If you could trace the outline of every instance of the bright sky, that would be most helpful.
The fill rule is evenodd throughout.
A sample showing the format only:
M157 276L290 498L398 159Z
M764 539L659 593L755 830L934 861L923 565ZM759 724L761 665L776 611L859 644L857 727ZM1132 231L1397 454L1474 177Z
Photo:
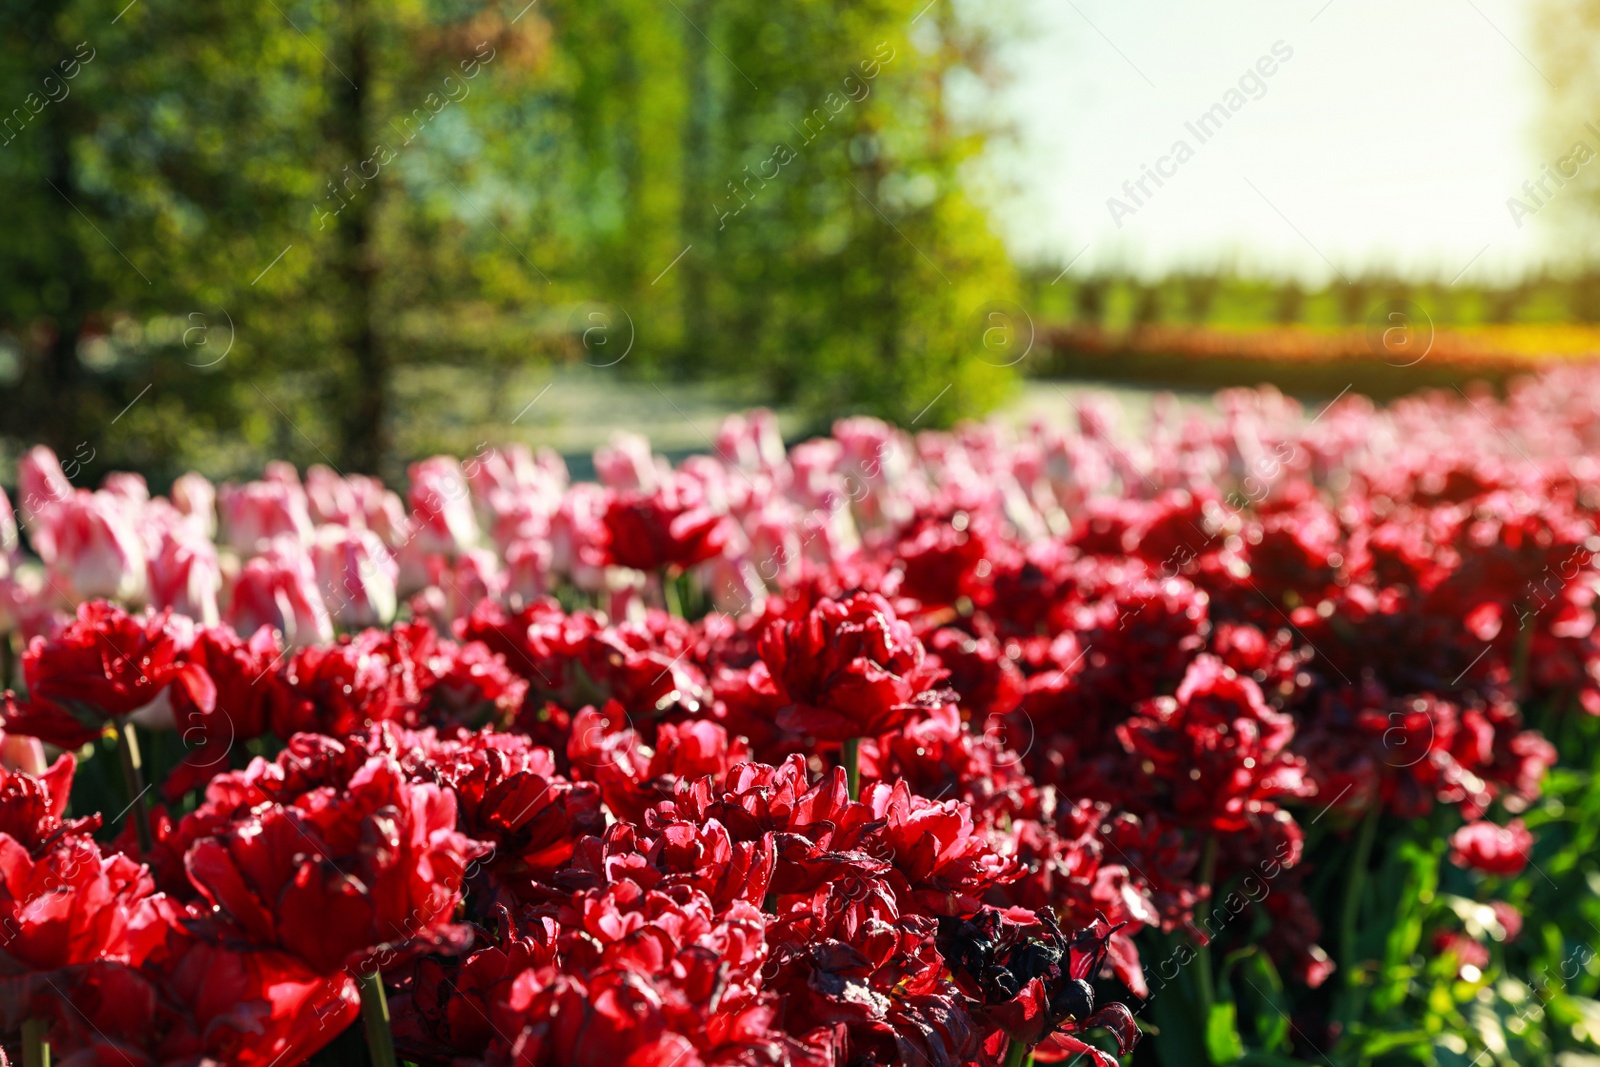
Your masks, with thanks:
M1537 218L1517 228L1505 202L1540 171L1537 136L1545 82L1533 65L1531 6L1527 0L1017 0L1028 35L1008 58L1021 157L1003 168L1020 193L1002 215L1018 252L1064 265L1082 253L1076 269L1120 265L1150 272L1222 262L1257 271L1291 271L1312 280L1376 265L1469 281L1501 277L1542 256L1550 235ZM1292 53L1204 144L1184 127L1226 96L1275 44ZM1161 163L1171 174L1137 206L1121 188L1169 154L1180 138L1194 151L1191 159ZM1113 195L1137 210L1114 220L1106 202Z

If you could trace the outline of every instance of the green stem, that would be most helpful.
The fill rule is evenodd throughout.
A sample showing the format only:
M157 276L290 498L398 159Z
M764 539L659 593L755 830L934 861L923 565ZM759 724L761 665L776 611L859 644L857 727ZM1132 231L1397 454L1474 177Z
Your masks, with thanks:
M859 752L860 738L851 738L843 741L842 764L846 774L848 795L851 800L858 800L860 791Z
M1345 969L1345 986L1351 989L1355 976L1355 950L1356 929L1371 851L1374 841L1381 808L1375 804L1363 820L1356 839L1341 917L1341 964Z
M23 1067L50 1067L51 1053L48 1041L48 1022L40 1018L29 1018L22 1023L22 1059Z
M1197 945L1195 960L1198 989L1200 1000L1202 1026L1208 1025L1215 998L1209 940ZM1217 838L1213 835L1207 839L1200 870L1200 884L1209 888L1208 905L1214 901L1215 891L1213 883L1217 858Z
M669 614L679 618L685 618L676 583L671 576L667 568L663 568L659 574L663 595L664 603Z
M118 743L125 785L129 798L130 817L134 822L142 855L148 855L153 845L148 809L145 797L146 787L143 778L141 758L136 731L131 721L122 720L117 725Z
M1029 1047L1023 1043L1011 1038L1008 1049L1004 1067L1023 1067L1031 1058Z
M376 969L359 975L357 981L360 997L364 1029L372 1067L397 1067L397 1061L393 1047L389 1014L381 976Z
M1531 622L1520 631L1515 642L1512 672L1512 690L1520 700L1525 698L1524 686L1527 680L1533 635L1536 622Z
M17 656L15 643L16 639L14 634L8 632L0 635L0 689L8 689L12 687L12 681L15 671Z

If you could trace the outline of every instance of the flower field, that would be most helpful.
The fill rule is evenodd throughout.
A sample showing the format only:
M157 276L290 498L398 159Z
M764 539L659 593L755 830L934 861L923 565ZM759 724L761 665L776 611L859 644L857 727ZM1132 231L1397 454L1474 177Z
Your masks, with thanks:
M1219 393L1215 417L1157 409L1143 438L1122 437L1109 407L1091 402L1023 433L983 426L914 435L866 418L786 449L766 412L728 418L708 453L671 466L626 434L595 456L600 483L571 483L559 457L512 447L414 463L403 496L367 477L271 464L260 481L218 487L191 473L156 498L135 474L75 489L80 458L28 452L4 515L0 625L12 634L0 775L0 1042L12 1062L96 1065L341 1063L621 1067L1078 1064L1592 1065L1600 1054L1600 639L1593 600L1600 585L1600 371L1574 365L1513 383L1504 396L1446 391L1379 406L1354 393L1311 411L1269 390Z

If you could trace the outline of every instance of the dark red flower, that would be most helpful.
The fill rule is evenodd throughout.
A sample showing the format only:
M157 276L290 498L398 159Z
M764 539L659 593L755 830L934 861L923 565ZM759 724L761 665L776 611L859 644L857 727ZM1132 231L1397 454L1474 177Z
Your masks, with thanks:
M193 701L186 690L174 690L172 702L176 727L188 751L182 762L161 785L163 795L171 802L229 768L229 755L235 746L267 733L274 710L283 698L278 668L283 655L276 629L262 626L246 641L224 625L200 628L189 657L210 678L216 694L211 708Z
M415 961L407 991L390 999L396 1048L404 1057L422 1062L448 1063L459 1057L482 1057L496 1034L491 1014L499 1003L510 996L512 982L525 971L549 966L557 962L557 923L544 917L519 930L504 907L499 909L499 934L485 947L461 957L425 956Z
M272 719L273 732L284 738L306 730L341 736L361 731L373 723L389 721L418 726L436 680L426 662L437 646L433 628L425 622L398 624L390 630L371 629L342 637L336 645L303 647L292 656L282 673L282 697Z
M1236 833L1275 813L1279 799L1311 795L1313 788L1304 776L1304 762L1286 751L1295 732L1292 718L1267 706L1255 681L1238 675L1213 656L1203 655L1196 659L1174 697L1159 697L1140 706L1138 713L1118 729L1119 736L1152 781L1162 783L1169 795L1164 810L1175 820L1215 832Z
M829 741L880 735L899 727L918 710L945 702L946 692L934 688L945 673L926 658L922 644L880 595L860 592L841 601L824 598L802 616L791 620L776 619L769 623L760 640L760 653L771 681L779 725L794 732Z
M503 727L511 722L521 707L530 684L509 669L503 657L481 642L471 641L460 644L441 640L427 667L436 677L429 706L424 714L429 723L436 726L457 725L476 727L488 723Z
M178 686L192 706L209 710L215 706L215 688L203 668L189 657L196 631L190 619L167 612L134 615L103 600L80 604L76 616L54 638L35 637L21 658L29 700L18 704L7 694L6 730L36 737L68 749L76 749L100 736L109 720L122 718L147 707L160 716L158 701L168 698L168 687ZM167 704L164 717L170 721L171 705Z
M360 1012L353 978L348 975L325 976L311 971L304 962L285 952L223 946L203 939L180 938L183 945L162 961L139 969L105 959L70 967L34 984L26 1013L49 1022L49 1046L63 1063L131 1067L177 1064L222 1063L244 1067L274 1067L304 1062L351 1024Z
M1096 1028L1106 1028L1116 1040L1119 1054L1128 1054L1140 1037L1127 1006L1115 1002L1096 1009L1094 989L1087 980L1097 975L1105 958L1105 945L1111 929L1101 922L1067 937L1048 910L1038 911L1032 924L1014 921L995 909L985 909L970 919L947 919L940 922L938 943L959 989L972 1001L975 1018L997 1028L1011 1041L1036 1049L1034 1056L1048 1062L1083 1054L1100 1067L1115 1067L1117 1060L1072 1035Z
M727 518L707 507L703 491L693 479L680 476L669 479L652 493L625 491L612 496L603 520L609 537L609 558L618 565L652 572L668 567L687 568L721 553L729 531Z
M1529 862L1529 855L1534 842L1533 836L1518 818L1503 827L1487 821L1472 822L1462 827L1452 835L1450 857L1452 863L1494 875L1513 877L1521 873Z
M571 859L575 845L583 837L602 833L606 826L599 789L590 782L572 782L556 773L553 754L513 735L479 734L437 759L438 775L450 787L460 808L459 824L466 834L487 844L493 851L484 864L496 881L515 892L533 882L547 880Z
M6 834L0 834L0 972L23 970L46 971L97 960L114 960L137 965L167 937L168 923L148 871L122 854L103 855L93 839L72 833L58 838L35 858L22 844Z
M102 819L98 813L79 819L65 820L77 759L70 753L63 753L44 773L36 776L19 771L10 771L0 768L0 834L8 835L36 855L64 833L87 834L99 828Z
M460 947L468 933L451 922L468 864L488 849L455 830L457 809L454 793L435 785L409 783L393 760L375 756L340 790L324 787L302 795L290 807L276 804L255 809L188 849L188 874L204 896L254 944L282 948L299 956L323 974L357 963L389 964L419 946Z

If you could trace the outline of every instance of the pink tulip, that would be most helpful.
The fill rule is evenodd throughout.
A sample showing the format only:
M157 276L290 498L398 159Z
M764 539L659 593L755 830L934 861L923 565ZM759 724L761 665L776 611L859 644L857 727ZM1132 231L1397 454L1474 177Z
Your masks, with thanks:
M149 597L151 605L158 609L169 608L204 625L215 625L219 619L218 598L223 583L216 548L210 542L192 534L175 532L163 536L159 549L149 559Z
M282 460L272 460L265 465L263 477L266 481L298 488L301 488L301 481L297 470L293 464Z
M376 479L363 476L352 476L346 480L357 497L366 527L374 531L387 546L394 549L407 541L411 535L412 523L399 496Z
M175 480L169 497L176 510L190 520L198 534L208 539L216 535L216 491L211 482L197 472L188 472Z
M424 552L453 555L474 547L478 540L478 528L468 484L461 465L451 457L436 456L411 465L408 471L410 481L409 496L415 528L413 538Z
M365 518L356 487L329 467L322 465L315 465L307 469L304 486L311 518L318 526L329 524L347 527L365 526Z
M316 573L310 557L293 536L286 536L271 542L265 552L245 563L232 590L227 620L239 634L253 633L262 625L271 626L281 633L287 646L303 646L331 641L334 635L332 621L318 588Z
M798 511L791 505L774 502L755 518L751 526L751 556L758 578L779 588L785 588L799 581L804 557Z
M462 553L452 561L438 556L433 558L431 572L433 580L431 584L444 590L443 617L437 621L447 624L470 613L479 602L485 599L499 599L505 586L505 579L500 570L498 558L490 551L473 549Z
M515 444L501 448L482 449L464 464L464 472L474 495L479 501L485 501L493 491L511 492L533 485L539 474L531 451L525 445Z
M41 741L36 738L0 732L0 768L14 772L19 771L37 777L43 774L47 768L46 758Z
M720 554L702 565L702 573L706 587L710 593L716 610L729 614L759 611L766 597L766 590L752 561L744 558L735 559Z
M28 530L30 543L38 554L47 564L53 562L57 551L54 525L48 521L50 516L74 491L53 451L42 445L30 449L18 464L18 502L23 524Z
M552 513L561 505L559 495L547 501L534 491L522 488L514 488L509 490L493 489L488 492L485 502L488 515L490 540L503 554L515 543L534 539L547 540Z
M757 470L771 473L782 467L785 459L785 450L776 417L770 410L756 409L746 413L734 413L725 418L718 432L716 447L718 456L728 464L749 470Z
M123 502L106 491L77 490L52 513L47 520L56 549L54 562L50 569L60 592L74 600L105 598L130 603L142 600L146 590L146 564L143 543L124 513Z
M376 534L369 530L326 525L319 528L312 553L318 587L334 622L346 630L385 625L393 620L398 606L397 585L399 569L394 557Z
M556 573L567 577L582 589L593 591L602 587L607 550L608 532L604 522L609 496L605 489L591 483L580 483L572 486L551 521L549 536L552 550L551 568Z
M511 607L518 611L549 591L552 548L548 539L530 539L512 542L504 552L506 571L505 595Z
M222 522L228 544L243 555L251 555L264 550L276 538L287 535L304 545L309 545L314 533L304 492L297 482L292 483L279 479L248 482L242 486L224 485L220 499Z
M594 454L594 462L598 478L603 485L614 490L636 490L647 494L653 492L660 480L660 471L647 439L637 433L617 432L612 437L608 446L597 449Z
M105 477L102 483L102 490L111 494L139 508L150 501L151 495L145 479L137 473L123 472L112 472Z
M0 635L18 633L25 640L50 628L53 612L52 605L56 596L45 582L42 570L38 565L14 566L7 560L0 569L10 568L0 580Z
M20 461L18 469L19 491L26 507L34 507L27 502L31 500L43 504L54 501L59 502L71 495L73 488L53 451L46 446L40 445L29 450Z
M19 546L19 536L16 521L9 498L0 486L0 554L10 555L16 552Z

